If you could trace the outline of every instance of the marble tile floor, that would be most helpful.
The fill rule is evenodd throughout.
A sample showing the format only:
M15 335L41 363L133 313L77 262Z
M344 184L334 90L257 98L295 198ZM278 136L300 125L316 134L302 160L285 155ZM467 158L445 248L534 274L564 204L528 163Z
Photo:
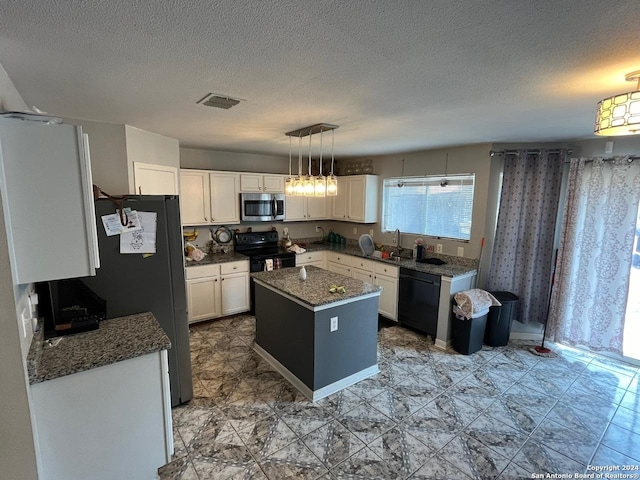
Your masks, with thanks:
M158 469L161 480L291 479L508 479L531 478L533 473L585 473L588 465L637 468L640 463L640 377L639 368L560 345L548 345L559 355L555 358L536 357L526 350L527 342L511 342L507 347L487 348L467 356L435 349L429 338L398 326L380 329L378 351L380 374L312 404L252 351L256 320L247 314L191 326L190 333L195 398L190 403L173 409L175 452L172 462Z

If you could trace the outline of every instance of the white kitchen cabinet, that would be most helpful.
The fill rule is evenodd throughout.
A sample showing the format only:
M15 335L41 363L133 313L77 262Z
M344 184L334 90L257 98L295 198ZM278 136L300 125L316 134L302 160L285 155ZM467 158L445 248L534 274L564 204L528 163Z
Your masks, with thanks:
M364 270L357 268L353 267L352 270L352 277L361 281L368 283L373 283L373 275L371 271L369 270Z
M173 450L167 351L164 350L31 385L31 409L34 419L35 437L40 446L38 478L42 480L81 479L108 480L129 478L146 479L157 478L157 469L170 461Z
M347 265L332 262L328 262L328 270L332 272L338 273L349 277L352 277L351 271L351 267Z
M181 220L183 225L206 225L211 224L211 212L210 208L211 202L210 198L209 175L209 171L189 170L180 170L180 196Z
M216 318L221 315L220 282L220 276L208 277L185 281L187 285L188 315L188 319L189 323L207 319ZM197 267L188 267L192 269Z
M379 184L378 177L374 175L356 175L356 176L338 177L338 195L333 198L333 210L332 214L334 219L352 222L363 223L374 223L378 221L378 198Z
M187 289L188 317L189 323L216 318L222 316L248 311L250 307L249 292L249 261L241 261L199 266L187 267L185 273Z
M327 197L301 197L287 196L285 199L285 221L302 221L326 219L328 218L328 202Z
M317 251L313 252L307 252L300 254L296 254L296 266L306 266L310 265L315 266L319 268L325 268L325 253L322 251Z
M250 309L249 286L249 261L240 261L221 264L221 304L223 316L247 311Z
M392 320L397 321L398 286L398 281L399 269L398 267L376 262L373 271L374 275L373 280L374 285L383 286L379 301L379 313Z
M95 270L99 265L96 224L88 141L81 128L73 125L47 125L18 120L18 124L4 122L0 128L0 192L4 205L7 236L14 279L19 284L95 275Z
M179 195L179 180L178 169L175 167L137 162L133 162L134 166L134 173L135 193L142 195Z
M284 175L273 175L254 173L243 174L240 175L240 191L248 193L284 193Z
M213 172L209 174L210 194L211 223L220 225L225 224L235 224L240 223L239 177L237 173Z

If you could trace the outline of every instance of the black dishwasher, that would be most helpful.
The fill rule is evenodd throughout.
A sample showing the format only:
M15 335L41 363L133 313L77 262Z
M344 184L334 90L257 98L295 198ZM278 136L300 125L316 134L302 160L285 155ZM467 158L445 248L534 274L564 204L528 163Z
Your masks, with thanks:
M430 335L435 339L437 327L441 277L440 276L400 267L398 316L400 324L408 326Z

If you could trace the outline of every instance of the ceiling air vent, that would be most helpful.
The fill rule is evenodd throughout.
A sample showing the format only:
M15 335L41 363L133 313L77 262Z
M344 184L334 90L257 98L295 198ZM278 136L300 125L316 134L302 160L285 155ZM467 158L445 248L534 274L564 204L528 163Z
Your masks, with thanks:
M213 93L209 93L195 103L204 105L210 107L214 107L224 109L229 109L234 106L240 103L240 100L228 96L215 94Z

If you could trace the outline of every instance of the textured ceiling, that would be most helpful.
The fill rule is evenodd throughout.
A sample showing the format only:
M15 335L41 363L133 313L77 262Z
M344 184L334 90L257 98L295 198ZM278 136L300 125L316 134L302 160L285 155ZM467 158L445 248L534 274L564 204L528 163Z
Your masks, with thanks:
M336 154L349 155L385 153L482 142L527 142L592 138L595 105L600 98L635 88L624 80L625 73L640 69L640 2L636 0L524 0L480 1L318 0L134 1L104 0L1 0L0 5L0 61L28 104L61 116L128 124L179 139L183 146L264 153L288 153L288 139L282 133L313 123L324 122L341 125L336 132ZM210 91L246 100L230 110L211 109L194 103Z

